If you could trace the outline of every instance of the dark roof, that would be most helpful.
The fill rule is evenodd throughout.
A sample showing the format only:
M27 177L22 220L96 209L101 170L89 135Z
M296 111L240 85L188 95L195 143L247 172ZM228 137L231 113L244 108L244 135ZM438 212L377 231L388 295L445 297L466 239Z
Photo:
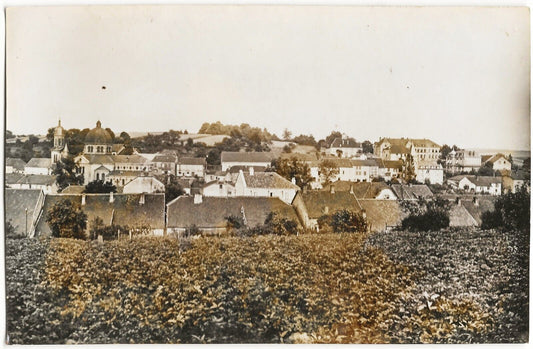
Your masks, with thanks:
M306 206L308 212L309 218L316 219L325 214L326 214L326 206L329 215L339 210L346 209L359 212L361 208L358 203L354 195L349 193L348 191L336 192L332 194L328 191L309 190L309 191L302 193L302 198Z
M406 154L410 153L409 149L406 146L398 144L391 144L390 151L391 154Z
M302 153L281 153L280 156L281 159L290 159L294 158L300 161L308 162L309 161L317 161L318 157L317 153L310 153L306 154Z
M182 157L180 158L179 159L179 164L186 165L205 165L206 163L206 159L204 158L186 157Z
M10 166L15 168L19 170L23 170L26 165L26 164L22 159L16 158L6 158L6 166Z
M174 163L178 160L177 159L175 155L163 154L165 155L156 155L152 160L152 162L169 162Z
M227 172L234 173L238 173L242 170L244 172L249 172L250 167L252 167L254 169L254 173L257 172L266 172L264 171L268 168L265 166L233 166L229 168L228 167Z
M25 174L15 173L6 173L5 176L5 183L8 184L16 184L24 175Z
M100 121L97 121L96 127L89 131L85 137L85 144L108 144L112 143L112 137L108 131L101 127L101 125Z
M489 187L494 183L501 183L501 177L483 176L467 176L467 177L471 182L477 186L482 186Z
M24 166L27 167L47 168L49 168L50 167L52 163L50 158L33 158Z
M275 157L273 153L269 152L229 152L223 151L221 154L221 162L268 162L272 161Z
M403 161L399 160L384 160L382 161L384 169L385 168L394 168L399 169L401 170L403 166Z
M62 190L61 193L64 194L81 194L85 190L85 186L81 185L69 185L69 186Z
M254 175L251 175L247 172L243 172L245 180L247 187L254 188L268 188L291 189L299 190L299 187L278 174L274 172L264 172L254 173Z
M417 147L438 148L440 148L440 145L428 139L410 139L414 146Z
M474 204L473 199L468 200L464 197L461 201L461 204L467 209L470 214L476 221L478 225L481 225L481 217L483 212L490 211L494 210L494 204L497 198L489 196L478 196L477 199L478 205Z
M399 203L395 200L373 200L363 199L358 201L367 214L367 221L372 231L377 231L384 230L388 226L397 226L403 217Z
M164 194L113 194L114 202L110 203L110 194L85 194L86 204L81 207L88 217L88 226L95 217L100 217L106 225L113 223L119 225L126 225L132 227L138 227L147 225L154 229L163 229L165 224L164 209L165 209ZM47 195L44 203L43 214L37 225L37 234L42 235L49 235L51 232L46 220L47 213L56 203L66 199L81 204L83 194L58 194L56 195ZM141 195L144 195L145 200L145 204L140 204Z
M249 197L233 197L229 198L213 197L203 197L201 204L194 204L194 197L190 196L182 196L168 204L167 212L169 228L176 227L183 228L194 224L201 228L206 228L225 227L226 223L225 217L233 215L242 217L241 209L244 208L245 215L249 227L263 224L267 216L271 212L278 212L284 217L298 221L294 208L277 198Z
M402 200L406 200L431 197L434 195L433 194L427 185L423 184L409 185L396 184L392 184L392 188L398 199Z
M330 148L361 148L362 144L358 142L354 141L356 140L352 138L340 138L340 137L334 139L330 146Z
M352 166L361 166L374 167L378 167L379 165L378 161L377 161L374 159L368 159L364 160L358 159L352 159L351 162Z
M146 158L142 156L134 154L130 155L111 155L112 160L116 163L143 163L148 162Z
M391 189L388 185L383 182L360 182L340 181L336 181L322 188L321 191L330 191L333 185L335 192L349 192L353 187L353 192L358 199L374 199L382 190L387 189Z
M328 161L332 162L337 166L340 168L349 168L353 167L352 160L346 158L330 157L325 157L320 160L314 161L308 164L312 167L319 167L323 161Z
M41 189L9 189L9 188L5 190L5 216L6 222L11 220L11 223L14 227L17 234L21 235L25 235L26 223L26 218L27 216L27 225L28 231L31 227L34 214L37 215L40 208L38 205L40 196L43 195ZM25 209L29 209L28 210L26 215Z
M492 155L486 155L482 156L482 162L489 162L493 163L500 159L500 158L504 158L507 162L508 161L507 157L503 154L499 153Z
M450 226L477 226L478 223L465 207L461 204L452 204L449 214L450 214Z
M135 177L139 176L144 172L140 171L124 170L114 170L110 172L109 172L108 176L118 176Z

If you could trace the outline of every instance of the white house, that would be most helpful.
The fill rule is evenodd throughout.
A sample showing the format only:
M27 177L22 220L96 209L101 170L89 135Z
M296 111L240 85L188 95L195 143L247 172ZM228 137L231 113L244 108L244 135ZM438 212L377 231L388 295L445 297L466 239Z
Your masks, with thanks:
M388 160L376 159L378 166L378 176L383 178L387 181L391 181L394 178L400 178L402 173L403 165L403 160Z
M24 169L24 173L28 175L50 175L52 171L51 172L51 168L52 162L50 158L33 158L25 165Z
M492 167L494 171L511 171L512 165L510 161L503 154L499 153L497 153L499 154L482 156L482 163L484 164L488 163L492 163L493 167Z
M6 176L6 186L10 188L17 189L38 189L42 190L46 194L51 194L56 193L58 188L56 182L55 176L47 175L28 175L14 174L10 174Z
M215 180L205 184L202 190L203 196L208 197L231 197L236 195L234 184L231 183L224 180Z
M444 173L443 169L441 165L434 162L423 162L421 160L419 166L415 169L416 179L419 182L424 183L428 180L430 184L443 184L444 178Z
M176 169L176 175L179 177L198 177L203 178L205 174L206 164L206 158L201 158L183 157L179 158Z
M473 170L478 170L481 166L481 156L476 150L468 149L462 149L458 150L453 150L447 155L446 162L446 170L451 173L462 172L469 172Z
M458 187L464 190L476 193L484 193L492 195L501 195L502 189L502 182L501 177L483 176L464 176L458 183Z
M355 139L343 135L342 137L334 139L327 151L328 154L340 157L347 158L352 158L357 156L362 153L362 144L355 141Z
M266 152L221 152L221 159L222 171L225 171L234 166L243 166L247 167L254 166L261 166L266 167L270 166L271 162L275 157L274 153Z
M141 176L135 178L124 186L123 191L124 194L131 193L155 193L159 192L160 193L165 192L165 185L161 182L155 178L151 176Z
M299 189L297 185L280 176L280 175L274 172L265 172L255 173L253 170L247 173L240 171L235 183L235 196L264 197L277 197L287 204L291 204L295 196Z

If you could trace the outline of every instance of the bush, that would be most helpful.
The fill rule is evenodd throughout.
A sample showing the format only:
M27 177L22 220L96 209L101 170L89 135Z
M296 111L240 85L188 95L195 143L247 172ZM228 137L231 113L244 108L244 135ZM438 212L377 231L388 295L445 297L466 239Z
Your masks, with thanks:
M496 202L494 211L486 212L482 215L482 228L485 229L497 228L505 231L518 230L528 230L530 226L530 194L524 185L518 192L505 194L498 198Z
M345 233L363 232L367 232L367 222L363 215L349 210L344 209L337 211L331 215L325 215L321 216L318 220L319 229L324 232L328 232L332 231L336 233L340 233L347 232Z
M68 199L56 203L48 212L46 219L46 221L49 225L52 231L52 237L59 237L83 239L87 239L85 232L87 221L87 216L81 209L78 203L72 202Z
M183 237L188 237L200 235L201 233L200 229L195 225L194 224L187 227L186 228Z
M243 225L243 229L239 229L238 235L243 236L268 235L270 234L279 235L297 235L299 230L298 229L298 224L295 220L283 217L282 217L276 212L270 212L265 220L264 224L253 227L245 228Z
M428 200L421 198L417 201L403 201L400 203L404 209L410 214L407 217L403 219L401 224L402 228L411 231L433 231L442 229L448 227L450 222L449 214L450 206L450 202L445 199L438 197L434 199Z

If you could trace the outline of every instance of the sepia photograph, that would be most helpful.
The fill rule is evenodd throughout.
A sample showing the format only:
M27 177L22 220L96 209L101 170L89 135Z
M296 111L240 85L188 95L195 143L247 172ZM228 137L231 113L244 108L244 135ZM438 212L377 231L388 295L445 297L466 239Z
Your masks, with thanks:
M258 5L146 5L5 6L4 222L5 345L60 344L474 344L529 343L530 180L531 164L531 32L529 7L450 6Z

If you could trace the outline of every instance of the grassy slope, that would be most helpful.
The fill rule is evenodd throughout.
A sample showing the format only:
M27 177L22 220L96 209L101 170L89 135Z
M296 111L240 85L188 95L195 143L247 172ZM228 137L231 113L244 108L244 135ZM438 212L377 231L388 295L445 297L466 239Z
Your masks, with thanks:
M511 307L522 306L524 295L512 285L498 293L490 287L484 289L475 265L487 271L483 278L491 277L490 285L498 285L521 271L516 264L506 269L501 266L509 260L502 257L509 250L494 248L496 236L468 241L473 247L467 251L442 243L428 249L439 236L428 235L427 240L402 232L394 235L375 234L365 245L365 238L352 235L312 235L296 237L265 236L250 238L200 238L187 247L175 240L153 238L97 244L65 239L53 239L48 246L22 240L7 243L8 304L22 294L30 295L30 303L19 304L20 312L11 306L9 334L13 343L60 343L245 342L418 342L520 341L523 331L514 320L508 336L498 326L502 321L515 319L510 315ZM25 274L44 268L40 276L20 284ZM30 336L20 329L39 322L40 326ZM455 241L463 241L474 233L464 232L452 236ZM500 309L509 316L497 318L491 309ZM487 300L490 295L500 308L491 307ZM49 252L44 265L44 252L47 248ZM381 247L391 256L392 261L382 252ZM450 272L457 266L462 272ZM447 264L451 258L454 262L453 267ZM517 243L510 240L507 248ZM479 265L481 257L488 260ZM35 309L45 309L42 315ZM438 291L439 297L430 299ZM452 292L449 288L465 292Z

